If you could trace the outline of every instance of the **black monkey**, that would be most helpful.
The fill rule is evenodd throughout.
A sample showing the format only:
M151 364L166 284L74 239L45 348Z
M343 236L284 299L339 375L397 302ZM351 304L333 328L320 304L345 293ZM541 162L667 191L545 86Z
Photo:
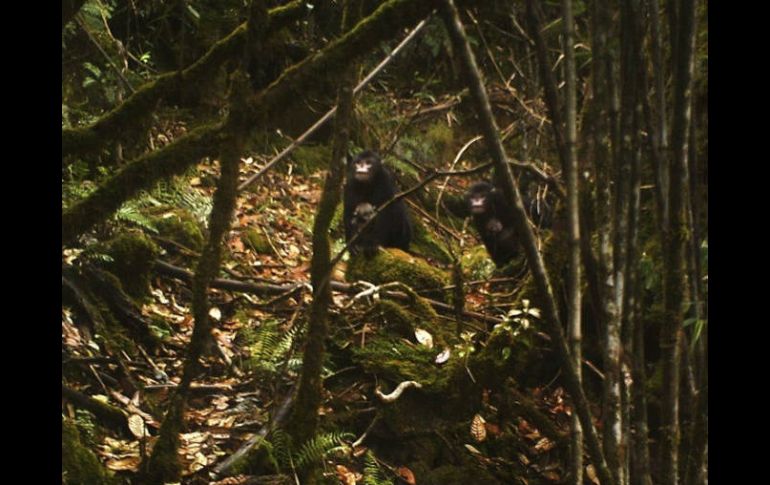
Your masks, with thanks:
M521 249L514 226L512 205L505 199L502 191L489 182L481 181L472 185L465 194L467 209L472 218L473 224L480 236L487 250L497 267L501 267L520 254ZM526 192L521 194L525 209L532 223L537 227L543 229L551 227L552 209L550 201L536 193L533 197Z
M514 230L513 211L511 206L505 199L502 193L489 182L481 181L472 185L466 193L465 198L474 226L478 232L489 254L497 267L501 267L520 254L520 247Z
M392 174L384 167L380 158L375 152L367 150L348 160L346 182L344 192L344 216L346 241L349 241L364 222L373 216L374 208L378 208L394 197L397 192ZM402 199L391 204L381 212L357 242L357 246L364 248L365 255L370 256L374 254L377 246L394 247L407 251L412 237L412 227L408 217L406 206Z

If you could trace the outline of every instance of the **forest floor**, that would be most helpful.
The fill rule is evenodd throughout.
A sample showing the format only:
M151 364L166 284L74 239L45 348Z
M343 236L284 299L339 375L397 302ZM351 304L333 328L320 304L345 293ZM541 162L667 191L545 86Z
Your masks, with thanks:
M289 394L299 375L301 354L299 343L311 298L309 290L276 297L210 289L210 303L217 348L206 357L205 374L195 381L186 416L186 430L181 436L180 458L185 473L184 483L208 483L209 472L257 432L270 425L271 416ZM224 277L247 282L282 285L309 282L312 224L325 172L318 171L307 176L294 173L291 161L284 168L270 171L240 194L220 274ZM163 320L167 323L162 349L155 355L132 355L127 362L145 391L129 397L107 387L86 389L81 392L117 405L132 415L140 415L153 436L157 433L167 397L181 378L184 356L193 328L189 284L156 273L151 279L151 295L141 306L141 314L149 321ZM522 441L518 456L519 465L530 469L534 482L559 483L564 479L560 455L549 453L556 445L523 418L509 420L509 430L501 430L497 423L475 420L468 424L466 451L483 466L494 466L496 461L516 458L487 456L471 443L494 438L504 432L514 432ZM328 367L325 378L348 372L344 389L331 385L321 410L322 418L330 420L338 430L347 432L347 445L365 431L357 424L333 418L338 409L371 410L375 380L360 369ZM107 433L96 444L96 452L109 470L130 476L139 471L143 454L148 453L143 439ZM466 290L465 309L494 317L504 316L511 286L482 280ZM366 444L341 454L325 453L320 457L330 480L335 474L341 483L356 483L364 476ZM528 391L535 402L565 432L568 428L570 410L553 375L548 383ZM67 307L62 318L63 350L68 356L79 357L94 355ZM204 181L217 178L214 164L200 164L197 174L183 182L202 197L212 197L215 187ZM414 474L402 463L389 463L375 457L376 463L393 483L415 483ZM194 254L167 246L159 259L194 271ZM335 292L332 313L338 314L353 303L353 295ZM255 173L264 162L248 158L242 166L242 180ZM335 221L333 253L343 247L341 225ZM367 326L362 331L346 336L354 345L365 345ZM464 247L479 246L473 235L464 230ZM335 269L333 280L344 281L344 260ZM477 321L474 328L488 334L493 324ZM254 249L254 230L262 235L259 252ZM97 372L110 374L110 367L103 367ZM220 483L241 483L232 478Z

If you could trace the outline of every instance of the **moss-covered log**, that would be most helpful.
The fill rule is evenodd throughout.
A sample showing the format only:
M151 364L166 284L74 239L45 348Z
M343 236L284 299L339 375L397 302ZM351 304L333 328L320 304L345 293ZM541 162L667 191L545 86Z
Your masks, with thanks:
M62 417L62 484L84 484L88 483L111 484L118 482L101 464L95 454L86 447L82 442L77 428L73 422Z
M139 125L139 121L151 113L155 104L182 84L194 84L208 76L223 63L242 51L246 40L246 24L243 23L222 39L214 44L199 60L183 70L164 74L140 87L121 104L87 127L62 129L62 156L92 152L117 139L123 139L128 131ZM305 1L295 0L283 6L277 7L269 11L269 22L268 33L276 32L305 13Z
M434 0L391 0L383 5L349 32L320 52L290 68L266 89L251 99L241 122L253 129L263 125L277 109L284 110L300 97L297 95L313 84L319 73L331 70L339 70L390 37L404 27L427 15L438 2ZM109 216L127 200L141 190L150 189L155 183L181 173L205 156L215 154L226 135L221 124L213 124L197 128L166 147L140 157L110 178L92 194L62 214L62 244L69 244L78 236Z
M86 198L77 203L62 213L62 244L69 244L78 236L113 213L125 202L142 190L150 189L157 182L180 174L203 157L217 153L222 137L221 123L197 128L170 145L142 156L132 162L101 184L99 188Z
M363 280L376 284L384 284L394 282L401 282L417 291L426 291L429 296L435 295L440 298L444 293L443 288L449 284L449 276L440 270L435 268L425 261L410 255L396 248L379 249L377 253L373 258L367 258L362 255L353 256L348 263L346 274L346 280L351 281Z

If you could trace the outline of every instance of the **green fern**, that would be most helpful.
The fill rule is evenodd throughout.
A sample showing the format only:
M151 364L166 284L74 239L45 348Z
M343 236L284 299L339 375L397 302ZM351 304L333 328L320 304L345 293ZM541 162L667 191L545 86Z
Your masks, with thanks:
M129 201L119 208L114 217L116 221L126 222L137 226L145 230L154 234L158 234L158 230L150 219L141 212L139 205L134 201Z
M277 372L286 361L289 368L295 370L301 366L301 359L293 358L287 359L296 342L303 336L305 327L297 324L281 334L277 320L267 320L254 332L253 343L250 347L251 358L250 359L251 365L254 369L270 373Z
M348 446L345 442L353 439L354 437L351 433L339 432L328 432L316 436L306 441L295 455L294 462L298 468L303 468L311 464L320 462L327 456L332 453L339 450L346 450Z
M393 485L393 483L383 472L376 460L371 450L368 450L364 457L363 485Z
M270 444L272 445L273 456L281 470L294 470L292 455L293 455L291 436L282 429L278 428L272 431Z

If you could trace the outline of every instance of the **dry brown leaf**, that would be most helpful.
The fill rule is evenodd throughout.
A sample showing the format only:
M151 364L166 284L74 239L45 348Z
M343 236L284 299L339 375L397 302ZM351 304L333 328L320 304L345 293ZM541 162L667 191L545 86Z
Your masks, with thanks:
M356 479L356 474L348 469L348 468L342 465L337 465L335 467L338 479L345 485L355 485L357 480Z
M416 485L416 480L412 471L406 467L402 466L397 468L397 472L400 478L406 482L411 485Z
M487 434L485 426L484 427L485 422L484 418L480 414L476 414L473 419L471 425L470 432L476 442L482 442L486 440Z
M133 435L137 438L141 439L147 436L147 432L144 420L140 415L136 414L132 414L128 419L128 425L129 429Z
M560 475L557 473L553 471L544 471L542 474L543 477L550 481L557 482L561 481Z
M540 452L544 452L548 451L552 449L556 446L556 443L546 437L544 437L535 444L534 448Z
M138 471L142 459L138 456L132 456L128 457L114 460L108 460L106 463L106 467L111 470L116 471Z

